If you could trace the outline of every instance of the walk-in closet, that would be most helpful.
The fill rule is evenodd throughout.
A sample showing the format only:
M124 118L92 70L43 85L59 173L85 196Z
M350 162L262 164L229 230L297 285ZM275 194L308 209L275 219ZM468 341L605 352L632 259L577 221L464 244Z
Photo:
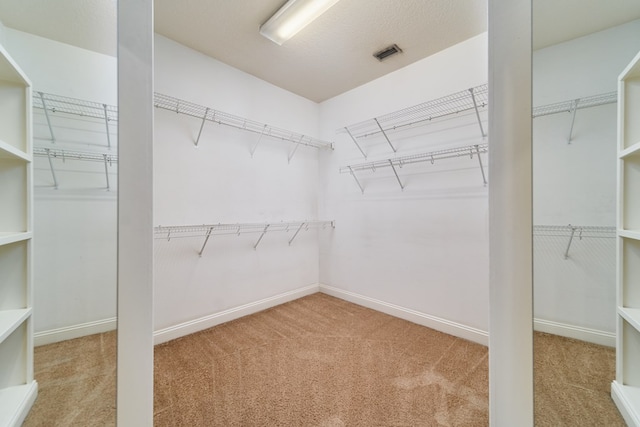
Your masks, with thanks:
M0 426L353 425L533 426L640 425L637 293L637 124L640 35L640 7L635 0L622 0L615 11L607 1L504 0L444 2L428 0L328 1L312 22L285 40L271 26L315 0L190 1L159 0L84 2L0 1L0 240Z

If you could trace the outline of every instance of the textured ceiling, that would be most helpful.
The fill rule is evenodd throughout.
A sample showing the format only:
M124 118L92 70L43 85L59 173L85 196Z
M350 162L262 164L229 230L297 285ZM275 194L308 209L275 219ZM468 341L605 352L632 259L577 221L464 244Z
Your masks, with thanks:
M283 4L286 0L155 0L155 18L156 32L283 88L315 101L327 99L437 52L486 30L487 0L342 0L317 20L281 47L258 35L258 27ZM87 49L116 56L116 0L0 0L0 19L5 26ZM534 48L539 48L575 38L640 18L640 0L533 0L534 22ZM405 51L381 63L371 56L374 52L393 43L397 44Z

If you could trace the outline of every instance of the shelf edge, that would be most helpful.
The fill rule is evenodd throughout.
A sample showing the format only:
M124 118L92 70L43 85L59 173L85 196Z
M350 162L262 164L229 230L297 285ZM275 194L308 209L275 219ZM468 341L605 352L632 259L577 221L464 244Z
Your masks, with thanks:
M31 162L32 160L31 156L25 152L6 142L0 139L0 157L8 158L15 158L23 160L27 162ZM4 154L8 154L10 156L2 155Z
M640 240L640 231L622 230L618 230L618 236L624 238L636 240Z
M32 307L23 309L7 310L0 311L0 317L4 314L7 318L7 322L4 326L1 322L0 324L0 344L10 335L31 316L32 312Z
M31 239L33 236L33 232L15 232L13 233L0 233L0 246L6 245Z
M624 159L632 156L640 154L640 142L638 142L633 144L625 149L620 151L619 153L619 157L620 159Z

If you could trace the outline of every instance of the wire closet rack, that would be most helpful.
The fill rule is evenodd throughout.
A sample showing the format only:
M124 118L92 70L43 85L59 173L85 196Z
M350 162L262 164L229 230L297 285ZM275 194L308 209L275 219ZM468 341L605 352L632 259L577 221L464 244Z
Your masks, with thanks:
M96 162L104 163L104 167L106 182L106 190L110 192L109 167L118 163L118 156L113 154L83 152L39 147L34 147L33 152L34 156L47 158L54 183L54 188L58 190L58 180L56 174L53 160L56 159L65 162L68 160L74 160Z
M566 101L534 107L532 113L532 118L561 113L571 113L571 120L567 142L570 143L573 138L573 131L577 110L615 103L617 102L617 91L605 93Z
M413 106L347 126L343 129L350 137L362 155L366 160L367 156L359 141L381 133L394 153L398 152L389 135L393 131L429 122L436 119L471 111L475 111L481 135L484 139L486 135L480 115L481 111L485 110L488 104L488 85L485 84L471 88Z
M252 249L256 249L259 244L267 233L276 232L292 232L293 234L288 242L289 246L295 239L301 231L306 231L310 229L325 229L328 227L335 228L335 221L328 221L311 220L309 221L296 221L265 223L205 224L199 225L155 226L154 233L156 239L165 239L169 241L174 238L183 238L206 237L199 252L201 257L210 237L223 235L260 234Z
M415 163L430 162L432 165L437 160L466 157L473 159L475 155L478 160L484 185L486 185L487 181L481 156L480 155L488 152L488 143L447 149L411 155L345 166L339 168L340 173L347 173L351 174L363 195L364 189L357 177L355 172L368 170L374 172L380 168L390 167L393 171L396 179L402 191L405 187L399 175L398 169L406 165Z
M109 127L109 122L117 122L118 116L118 110L116 106L90 101L67 97L41 92L33 92L33 108L42 109L44 112L52 143L56 143L56 139L53 127L51 121L50 113L61 113L104 120L107 139L107 146L111 149L111 135Z
M156 93L154 99L155 107L166 110L200 119L201 123L197 137L194 143L197 147L206 121L245 131L251 132L259 136L255 144L251 150L252 157L262 138L270 138L287 142L294 144L293 150L289 153L288 160L290 161L299 146L305 146L320 149L333 149L333 144L310 136L294 132L255 121L220 111L215 109L177 98L162 94Z
M559 237L567 237L568 241L564 255L564 259L569 259L569 252L575 237L581 240L584 238L616 238L616 226L577 226L569 224L567 225L534 225L533 230L534 236Z

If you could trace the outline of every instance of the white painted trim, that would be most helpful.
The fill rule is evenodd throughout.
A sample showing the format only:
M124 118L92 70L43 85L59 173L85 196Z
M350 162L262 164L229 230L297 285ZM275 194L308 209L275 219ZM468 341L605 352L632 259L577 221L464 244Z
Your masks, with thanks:
M306 296L319 292L319 285L315 284L260 300L229 309L176 325L158 330L154 332L154 345L162 343L206 329L233 320Z
M534 331L543 332L588 342L609 347L615 347L615 343L616 337L615 332L609 332L598 330L567 324L534 318Z
M465 339L487 346L488 344L488 332L458 323L427 314L403 307L334 287L321 284L319 287L321 292L344 300L412 322L445 333Z
M613 381L611 385L611 397L625 421L630 427L640 427L640 415L635 410L638 404L632 401L640 396L640 391L636 388L630 388L632 387L622 385L616 381ZM629 395L634 393L634 396Z
M34 346L39 346L77 338L90 335L111 331L117 329L117 317L106 319L75 325L38 332L34 333Z

